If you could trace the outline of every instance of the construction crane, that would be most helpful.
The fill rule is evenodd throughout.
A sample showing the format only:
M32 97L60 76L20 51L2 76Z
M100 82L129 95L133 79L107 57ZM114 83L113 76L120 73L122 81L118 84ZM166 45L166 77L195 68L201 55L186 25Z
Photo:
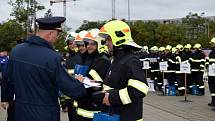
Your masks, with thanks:
M68 2L75 1L73 2L78 1L80 0L50 0L50 4L51 6L55 3L59 3L63 2L63 12L65 19L66 17L66 3ZM66 29L66 23L64 23L64 29Z
M66 17L66 3L68 2L75 1L79 1L77 0L50 0L50 4L51 6L55 3L59 3L63 2L63 9L64 17Z
M27 18L27 23L26 30L27 34L26 35L28 39L29 34L33 34L31 33L35 34L36 22L35 24L36 14L36 0L28 0L26 1L27 3L27 17L26 20Z

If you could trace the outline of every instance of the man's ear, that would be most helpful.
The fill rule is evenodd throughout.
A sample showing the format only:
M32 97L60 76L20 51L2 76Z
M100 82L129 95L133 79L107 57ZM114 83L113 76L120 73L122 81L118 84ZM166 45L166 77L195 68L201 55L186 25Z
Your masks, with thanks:
M50 30L49 33L49 35L53 34L55 31L54 30Z
M48 37L49 39L52 34L52 31L50 30L46 32L45 37L46 38L48 39Z

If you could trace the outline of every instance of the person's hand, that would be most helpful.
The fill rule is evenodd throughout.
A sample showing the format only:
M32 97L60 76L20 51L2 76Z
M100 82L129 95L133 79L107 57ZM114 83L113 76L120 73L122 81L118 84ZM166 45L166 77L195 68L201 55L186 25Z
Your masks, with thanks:
M82 84L84 80L84 79L83 75L79 74L77 75L75 75L75 79L79 80Z
M3 109L7 109L9 107L9 103L7 102L1 102L1 106Z
M104 97L103 100L103 104L108 105L106 106L110 106L109 97L109 93L106 92Z

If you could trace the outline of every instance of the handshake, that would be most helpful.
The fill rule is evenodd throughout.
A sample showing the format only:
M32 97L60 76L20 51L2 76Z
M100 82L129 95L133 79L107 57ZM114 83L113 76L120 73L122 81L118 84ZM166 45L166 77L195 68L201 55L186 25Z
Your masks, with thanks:
M84 84L85 88L96 87L101 87L102 83L101 81L92 80L87 77L83 77L83 75L79 74L77 75L75 75L75 79L79 80L80 82Z

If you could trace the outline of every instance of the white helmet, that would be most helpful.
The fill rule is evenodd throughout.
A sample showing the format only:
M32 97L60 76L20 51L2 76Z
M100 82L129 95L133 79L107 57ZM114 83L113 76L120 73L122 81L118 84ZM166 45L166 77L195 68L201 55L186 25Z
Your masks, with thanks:
M69 32L69 33L66 38L65 41L66 42L75 40L75 39L78 34L79 33L73 32Z
M152 51L158 51L158 47L156 46L154 46L149 49Z
M84 31L80 31L76 37L74 41L83 41L83 39L88 33L88 31L82 30Z
M90 40L93 41L94 41L98 44L97 48L99 53L104 53L102 52L107 53L108 51L108 50L107 46L102 44L101 42L101 38L100 40L98 35L100 30L98 29L91 29L88 34L84 37L84 41L86 41L86 42Z
M83 37L86 41L88 39L93 40L97 42L97 39L96 39L98 35L99 31L99 29L92 29L87 33L89 34L87 34Z
M148 52L148 46L143 46L142 51L144 52Z

